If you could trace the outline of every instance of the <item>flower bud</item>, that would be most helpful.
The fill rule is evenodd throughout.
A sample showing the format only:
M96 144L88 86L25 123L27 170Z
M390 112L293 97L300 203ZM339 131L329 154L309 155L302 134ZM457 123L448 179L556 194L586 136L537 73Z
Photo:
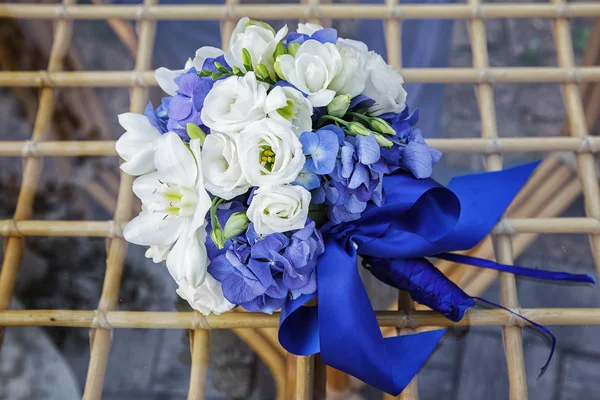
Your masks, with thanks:
M269 78L269 72L267 68L264 64L258 64L256 67L255 72L257 77L264 80Z
M224 73L228 74L232 72L230 71L220 63L218 62L214 62L214 65L217 70L223 73Z
M380 134L376 133L374 133L374 135L379 145L382 147L388 148L388 149L392 147L393 143Z
M359 135L367 136L371 135L371 131L365 127L365 126L358 122L350 122L347 127L350 131Z
M233 213L227 221L224 228L223 233L225 240L238 236L244 233L247 229L249 225L249 219L248 219L245 211L241 211L239 212Z
M384 120L378 117L377 117L370 119L370 124L373 129L374 130L383 134L394 135L396 135L396 131Z
M285 47L282 42L278 42L278 43L275 50L273 54L273 59L276 61L279 56L287 53Z
M224 247L225 239L223 233L223 232L220 227L221 226L213 226L213 227L210 233L210 236L212 240L217 247L218 249L222 249Z
M247 72L253 70L252 65L252 60L251 56L249 52L246 48L242 48L242 56L244 68L245 68Z
M334 98L327 106L327 113L330 115L341 118L345 115L348 109L350 104L351 96L347 94L345 95L339 95Z
M186 132L190 138L191 139L198 139L200 140L200 144L203 145L204 141L206 138L206 133L197 125L193 123L187 123L186 128Z
M251 19L246 23L246 27L254 25L257 26L261 27L268 30L272 32L275 37L276 33L273 27L269 24L263 21L260 21Z
M298 43L289 43L288 46L287 50L288 54L289 54L295 57L295 55L300 46L300 44Z
M276 73L279 78L284 79L284 76L281 70L280 64L279 61L276 61L274 64L274 69Z

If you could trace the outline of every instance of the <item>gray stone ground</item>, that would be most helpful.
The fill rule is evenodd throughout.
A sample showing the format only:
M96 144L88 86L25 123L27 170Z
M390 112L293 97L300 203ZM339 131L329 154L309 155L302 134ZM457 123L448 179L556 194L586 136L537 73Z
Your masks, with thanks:
M89 339L87 329L45 328L10 328L0 360L0 399L77 399L84 384L89 356ZM29 238L16 290L17 297L26 308L92 309L96 307L100 294L105 265L104 240L77 238ZM124 329L115 332L107 371L104 398L110 400L141 398L152 400L185 398L189 379L189 354L187 333L182 331ZM500 329L496 327L451 329L419 375L421 399L476 400L508 399L507 374ZM599 399L600 328L587 326L552 327L558 339L557 353L547 373L538 380L537 373L548 355L548 342L537 333L527 330L524 334L525 359L530 398L548 400ZM273 381L262 362L230 331L214 331L211 343L209 399L269 399L274 397ZM494 88L500 136L558 136L560 125L565 116L558 85L503 85ZM491 20L486 21L491 65L496 66L537 65L556 65L550 21L528 19L507 21ZM175 310L178 306L173 284L164 267L145 260L141 249L131 246L124 273L120 304L122 310ZM75 183L77 176L61 176L55 164L47 161L36 202L34 219L110 219L109 215L98 207L90 209L91 200ZM596 274L587 239L581 235L542 235L518 261L521 265ZM597 288L546 283L518 279L519 298L523 307L600 307L600 292ZM75 39L88 64L97 69L131 69L134 61L101 22L77 23ZM475 137L479 135L480 125L473 86L468 85L446 85L441 131L427 136L456 137ZM22 140L29 136L31 128L10 90L0 88L0 118L3 122L2 139ZM0 197L0 218L11 218L22 171L20 161L0 158L0 180L4 195ZM447 154L438 168L440 180L455 173L482 169L482 156ZM464 20L454 24L450 66L471 66L470 48ZM128 91L124 89L97 89L110 116L126 110ZM380 309L395 297L395 292L369 279L375 303ZM91 161L76 159L70 161L79 171L93 168L115 168L114 159ZM575 22L576 51L580 54L590 20ZM580 199L565 213L570 216L584 216L583 204ZM507 164L531 159L531 155L517 154L505 158ZM499 301L499 288L495 283L485 295L489 300ZM361 392L365 398L381 398L377 391L367 388ZM96 52L98 38L111 45ZM64 387L64 392L50 392L57 387ZM114 132L121 132L113 118Z

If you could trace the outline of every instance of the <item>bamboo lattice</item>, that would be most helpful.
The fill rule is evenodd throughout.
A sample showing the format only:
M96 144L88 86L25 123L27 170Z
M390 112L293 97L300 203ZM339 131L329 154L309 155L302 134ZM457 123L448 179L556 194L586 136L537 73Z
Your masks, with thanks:
M0 87L40 87L40 100L32 137L27 141L0 141L0 157L20 157L24 159L23 178L13 219L0 220L0 236L5 236L5 250L0 279L0 327L25 326L54 326L91 328L91 352L83 399L101 399L113 330L124 328L162 329L189 329L192 362L188 399L203 399L206 385L210 329L232 329L258 352L274 374L278 399L291 398L303 399L323 396L326 372L319 357L289 357L278 344L271 328L277 328L279 316L237 312L208 317L189 312L147 312L117 311L118 297L127 245L122 236L122 229L133 214L132 176L121 174L116 203L112 221L51 221L31 220L34 197L45 157L116 156L114 141L46 141L47 134L55 106L55 87L131 87L131 112L142 112L147 99L147 88L156 85L151 66L156 20L220 20L222 42L225 47L237 19L243 16L260 19L293 19L324 23L333 19L383 19L389 64L401 69L402 55L400 44L403 19L468 19L473 60L472 68L402 69L406 82L474 84L481 121L481 138L431 139L427 142L445 153L476 153L485 155L487 171L502 169L502 153L521 152L572 152L575 156L574 170L552 154L547 158L488 239L470 253L509 264L541 233L581 233L589 235L595 263L600 272L600 193L594 158L600 147L600 138L589 136L588 125L597 122L600 93L600 67L594 65L600 57L597 50L585 66L575 66L569 19L576 17L600 17L600 3L567 3L563 0L540 3L483 4L480 0L467 0L465 4L406 5L397 0L387 0L381 5L330 4L323 0L303 0L296 4L244 5L235 0L226 0L223 5L159 5L157 0L146 0L140 5L79 5L73 0L64 0L59 4L0 4L0 18L56 19L54 40L47 69L43 71L0 71ZM27 236L80 236L109 238L103 291L96 310L9 310L15 284L23 254L23 239ZM535 83L560 83L568 119L563 138L498 138L493 89L495 83ZM377 311L380 327L389 327L400 334L422 328L441 326L502 326L511 399L527 399L527 392L523 354L522 328L526 323L502 310L470 310L462 321L455 323L436 313L415 306L410 299L400 294L395 311ZM547 18L553 20L558 67L489 67L485 25L485 18ZM107 20L116 31L126 34L134 31L122 21L133 20L138 24L138 37L125 42L136 54L134 71L62 71L62 63L70 43L72 21L97 19ZM514 275L503 273L477 273L443 261L439 266L470 293L481 293L499 274L502 305L540 323L550 325L600 325L600 308L520 308ZM580 193L585 198L586 217L562 218L557 217ZM407 400L418 399L418 386L416 378L400 397ZM348 385L339 372L327 370L330 385Z

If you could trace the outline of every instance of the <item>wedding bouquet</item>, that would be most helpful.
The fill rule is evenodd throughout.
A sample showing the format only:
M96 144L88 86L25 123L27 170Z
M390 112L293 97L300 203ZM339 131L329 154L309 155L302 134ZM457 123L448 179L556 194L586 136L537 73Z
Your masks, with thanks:
M538 164L528 164L504 171L459 177L446 188L429 178L442 153L427 145L417 125L418 111L409 112L402 76L361 41L338 38L336 30L313 24L299 24L298 32L276 31L268 24L242 17L233 32L227 53L212 47L201 47L181 70L157 69L156 80L168 95L156 109L149 103L144 115L129 113L118 116L125 131L115 146L123 160L122 171L137 177L132 189L142 202L142 212L125 227L124 236L129 242L149 247L145 256L165 264L178 286L177 293L201 314L223 313L237 306L270 314L281 308L280 341L288 351L303 355L321 352L325 362L394 395L406 386L440 340L443 330L383 339L357 270L357 254L362 255L363 265L382 281L409 292L413 298L457 322L474 301L436 269L425 257L435 257L542 278L590 281L591 277L535 271L447 253L471 248L486 236ZM300 307L315 296L318 300L318 307Z

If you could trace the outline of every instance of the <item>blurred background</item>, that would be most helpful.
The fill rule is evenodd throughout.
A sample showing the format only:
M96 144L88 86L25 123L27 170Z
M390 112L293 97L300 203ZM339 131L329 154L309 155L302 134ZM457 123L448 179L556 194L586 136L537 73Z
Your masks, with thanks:
M84 385L89 358L89 330L69 328L9 328L0 355L0 399L79 399ZM18 278L13 308L95 310L99 299L105 270L106 242L98 238L28 237ZM110 353L103 398L109 400L140 398L151 400L186 398L190 364L188 331L117 329ZM450 330L419 376L420 399L508 399L508 380L500 327L473 327ZM47 158L34 206L34 220L111 220L118 190L118 165L116 157L89 157L85 158ZM557 353L545 376L535 379L549 352L548 342L534 331L524 331L525 360L530 399L559 400L600 398L600 328L587 326L552 327L558 341ZM115 116L129 110L129 88L60 88L50 136L54 140L114 140L123 132ZM564 134L565 111L558 84L497 84L494 88L499 137L550 137ZM260 358L231 331L212 331L208 399L274 399L274 380ZM427 138L479 138L481 125L474 87L469 84L407 84L409 106L421 109L420 127ZM472 67L472 57L467 21L411 20L403 23L402 47L404 67ZM485 25L491 66L557 66L551 19L487 19ZM134 25L130 25L129 42L118 37L106 21L74 21L73 41L65 65L65 70L130 70L135 66L131 48L136 39ZM144 258L141 247L129 246L118 307L122 310L159 311L188 310L175 295L175 285L164 267ZM52 40L52 21L0 21L0 70L36 71L46 69ZM597 275L586 235L547 234L532 238L516 262L526 266ZM221 46L219 22L159 21L153 65L178 69L203 45ZM518 279L518 294L522 307L600 307L600 290ZM0 88L0 140L29 140L38 103L38 88ZM0 158L0 219L12 219L21 182L22 164L18 158ZM340 20L331 22L341 37L360 39L385 57L383 23L378 21ZM444 183L455 174L484 170L484 156L472 154L446 154L436 168L435 177ZM588 46L599 43L590 41L594 19L572 19L573 46L579 65ZM376 309L385 309L396 301L397 292L364 275ZM582 198L576 192L564 207L563 216L585 216ZM378 392L353 381L352 390L355 398L380 399ZM504 157L505 166L542 157L546 155L513 153ZM557 155L570 180L577 178L569 156ZM499 303L499 287L496 281L482 295ZM268 21L277 29L285 23L294 31L297 21ZM155 105L159 105L161 90L153 87L149 95ZM384 3L376 0L342 0L350 7L356 3ZM557 190L569 187L567 179L557 182ZM162 2L219 4L218 1ZM597 134L597 126L589 126L590 134ZM351 398L349 393L337 394L340 399ZM444 3L444 0L425 0L429 3Z

